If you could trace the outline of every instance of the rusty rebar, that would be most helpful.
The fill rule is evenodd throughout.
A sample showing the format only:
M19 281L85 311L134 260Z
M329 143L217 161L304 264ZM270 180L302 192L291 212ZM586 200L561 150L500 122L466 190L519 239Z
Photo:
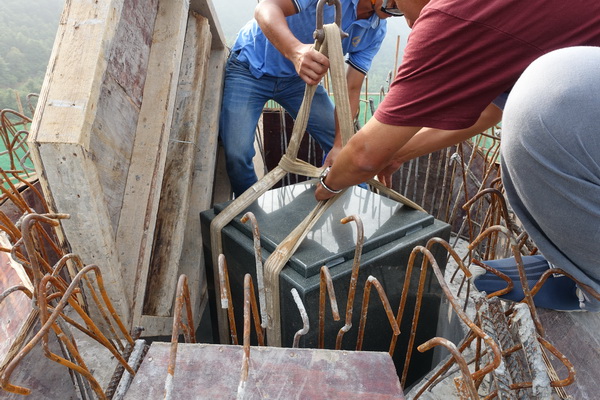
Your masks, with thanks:
M87 273L83 274L82 277L89 289L97 308L107 323L109 330L113 335L117 344L120 344L118 336L113 325L116 324L123 337L129 345L133 345L134 341L115 309L106 291L102 275L99 268L94 265L89 265L96 275L96 282L98 289L95 288ZM61 279L57 276L68 261L74 261L77 269L81 272L85 267L80 257L70 253L65 255L57 262L53 268L52 276L58 279ZM79 288L75 288L73 292L74 294L79 292ZM54 282L62 284L62 279ZM100 291L100 299L96 292ZM62 290L59 284L58 289ZM123 347L120 345L121 352ZM101 297L103 304L100 302Z
M462 208L467 212L466 217L470 224L472 223L471 212L471 208L475 202L487 195L491 198L488 199L490 205L488 208L488 216L485 218L490 220L489 226L495 225L499 225L499 219L501 215L504 220L505 226L509 229L514 225L508 213L508 208L503 194L497 188L488 188L481 190L465 203ZM483 258L490 259L495 258L495 251L497 236L490 237L490 243ZM499 207L500 214L494 219L491 214ZM476 238L470 233L469 239L472 241ZM486 222L482 225L485 226Z
M251 326L251 318L254 311L255 326L257 331L257 336L262 333L260 325L258 321L256 302L251 274L246 274L244 277L244 303L243 314L244 318L243 333L243 355L240 381L238 386L237 397L239 399L243 399L249 372L249 366L251 343L250 344Z
M487 298L498 297L496 296L501 296L510 292L514 287L514 283L510 277L505 274L486 264L476 259L472 259L472 263L482 268L500 278L507 283L506 287L497 291L487 294Z
M452 283L457 274L459 270L463 272L463 278L461 282L460 286L458 290L457 296L460 296L464 283L468 282L467 288L467 292L465 298L465 302L463 306L463 311L465 311L467 306L469 296L470 288L470 279L472 275L471 271L465 266L463 261L458 254L448 242L438 237L434 237L429 240L426 245L426 248L430 251L435 244L442 246L453 259L457 265L457 267L453 273L450 282Z
M74 308L92 330L82 330L87 334L94 333L91 337L107 347L126 368L130 369L111 343L101 333L73 298L72 295L77 292L79 283L89 271L94 271L102 295L106 305L119 325L124 329L105 291L101 274L97 266L93 265L81 269L62 296L61 300L54 308L51 315L47 316L47 299L56 295L46 293L46 286L51 280L55 285L59 283L58 279L50 275L43 277L37 290L41 322L43 326L30 342L26 344L16 356L9 363L2 376L2 387L11 392L23 394L29 393L29 389L11 385L8 381L12 372L20 362L41 339L46 355L53 360L69 367L90 379L89 371L85 371L86 367L78 353L75 345L69 341L55 322L59 316L63 316L62 311L68 302ZM65 344L69 350L81 365L80 366L51 353L47 346L47 334L50 329L54 330ZM90 381L94 387L94 382ZM99 387L95 387L96 392Z
M229 277L226 259L224 254L220 254L218 257L218 262L220 285L221 308L227 310L229 322L230 333L232 344L237 345L239 344L237 334L233 304L231 296L231 291L229 283Z
M353 305L357 286L362 250L364 242L364 231L362 221L358 215L352 215L342 219L341 222L343 225L353 220L356 224L357 230L357 240L348 293L345 320L345 324L339 331L336 340L336 350L341 349L343 336L352 326Z
M36 241L31 232L35 223L39 221L47 223L51 226L55 226L59 225L58 219L70 218L67 214L48 214L44 215L36 214L28 214L23 217L21 230L24 244L27 252L32 269L34 292L37 290L39 283L43 276L43 274L37 254L37 250L40 246L36 246Z
M0 304L11 294L15 292L20 291L22 292L30 298L32 298L32 294L30 290L26 286L22 285L16 285L7 289L3 292L0 295Z
M397 336L400 334L400 329L396 320L387 296L380 282L373 276L369 276L367 279L364 290L359 328L356 349L358 351L362 350L362 346L366 323L370 296L371 287L375 286L387 316L394 335ZM391 357L394 352L390 352Z
M250 220L252 225L254 251L255 253L255 259L257 282L258 290L261 321L261 325L263 328L267 328L268 322L266 307L266 296L264 280L264 272L262 258L259 227L255 215L249 211L240 219L243 224Z
M259 310L257 305L257 301L255 293L255 289L251 275L248 283L250 303L252 314L252 318L254 325L257 337L257 341L259 346L265 346L264 335L264 329L260 323L260 319Z
M52 316L55 316L53 322L56 320L67 303L73 308L84 321L86 325L93 333L92 338L108 349L123 366L127 369L130 374L135 375L135 371L128 365L126 361L115 347L105 336L72 296L74 292L78 287L79 283L88 272L94 272L102 292L104 288L102 278L99 267L95 265L89 265L80 270L67 289L59 302L52 312ZM46 275L41 279L38 297L38 303L40 307L40 322L44 326L50 319L47 314L47 301L45 288L49 282L56 283L58 278L50 275ZM48 349L47 331L42 337L42 342L45 349Z
M325 315L326 290L329 297L332 315L335 321L339 321L340 317L338 309L338 306L332 279L328 267L324 265L321 267L320 274L319 321L319 325L318 348L323 349L324 347L324 337Z
M550 387L557 388L568 386L574 382L576 374L574 366L567 357L560 352L549 341L538 335L537 340L540 344L554 355L563 365L567 371L567 377L561 380L550 380ZM525 382L515 382L509 387L514 390L524 389L533 387L533 381L527 381ZM520 344L520 349L524 351L524 346Z
M177 286L176 298L174 310L173 323L172 340L173 342L173 336L177 335L178 337L180 331L183 331L184 337L187 343L196 343L195 336L193 315L191 306L190 293L188 285L188 277L183 273L179 278ZM187 324L182 322L182 310L185 305L186 317Z
M36 251L32 255L27 249L27 244L25 244L29 257L29 262L33 268L37 265L38 270L51 273L52 269L50 265L50 259L46 249L42 242L50 246L56 255L61 256L62 252L46 230L41 224L41 222L47 223L51 227L55 227L59 224L58 220L71 218L68 214L45 214L29 213L21 217L20 224L22 237L26 240L29 236L29 241L33 244ZM34 219L36 223L29 224L27 220ZM36 263L32 265L32 256ZM33 233L32 228L35 228L35 236ZM72 276L76 275L73 271Z
M174 377L176 365L179 333L183 332L186 343L195 343L194 326L189 290L187 282L187 275L181 274L178 280L176 292L176 296L173 313L173 319L171 340L170 353L166 379L164 387L164 399L172 399ZM182 312L184 305L186 309L187 324L182 322Z
M446 283L443 275L433 255L428 248L421 246L416 246L411 253L408 261L404 284L396 320L399 327L402 320L410 283L410 279L417 254L421 253L424 256L421 264L421 271L416 299L410 336L403 370L401 378L401 385L405 384L413 348L420 310L426 275L427 266L431 266L443 292L454 310L459 317L471 330L477 337L485 341L487 346L493 351L494 357L490 363L473 374L473 380L488 373L500 365L501 359L501 355L500 350L495 342L473 322L468 318L452 294ZM390 354L393 354L397 338L393 336L390 346ZM431 247L435 243L440 243L441 239L435 239L428 242L427 247Z
M302 319L303 323L303 328L297 331L294 336L293 343L293 349L298 347L301 336L307 334L310 328L308 316L306 310L302 301L296 289L292 287L291 292L294 300L296 304Z
M447 349L451 354L454 360L458 365L461 371L463 381L466 386L469 395L472 400L478 400L479 398L478 392L473 381L468 365L464 358L455 345L450 341L441 337L435 337L420 345L417 349L421 352L425 352L436 346L440 345Z
M42 327L37 333L21 350L11 361L2 373L1 385L3 389L13 393L28 395L32 390L19 386L13 385L9 383L10 377L15 368L40 340L47 343L47 335L50 329L54 330L70 351L74 351L73 355L80 363L80 357L77 351L55 323L54 323L67 303L78 282L81 277L79 273L73 283L68 287L60 301L50 316L47 316L45 288L46 282L54 277L48 275L42 279L39 283L40 288L33 291L38 293L38 303L40 306L40 316ZM105 395L85 365L78 365L53 354L44 346L45 353L50 359L78 372L88 379L99 398L104 399Z
M574 366L567 357L562 354L559 350L543 337L538 336L537 338L541 345L553 354L565 367L568 372L568 376L561 380L557 381L551 380L551 386L555 388L568 386L573 383L575 379L576 373Z
M118 363L113 374L105 391L105 394L108 400L112 399L117 389L122 377L125 370L122 364ZM124 359L130 362L130 358L135 347L135 342L133 343L127 343L127 345L124 349L122 354ZM140 338L143 328L138 326L133 329L131 336L136 341Z
M121 342L115 329L114 324L107 312L110 312L109 306L105 308L102 304L95 288L89 278L85 275L83 280L84 280L88 288L93 301L105 322L108 329L113 338L116 348L117 346L122 353L125 349ZM82 269L85 265L79 256L72 253L70 253L63 256L53 267L52 275L56 277L60 274L61 270L70 262L75 263L76 270ZM129 346L133 346L135 338L128 337L129 336L122 323L119 329L127 341ZM79 299L82 305L84 303L83 299ZM71 321L66 321L73 325L75 324ZM102 299L106 302L108 297ZM114 321L118 324L120 319ZM62 315L65 320L67 316Z
M540 277L536 283L531 289L531 295L535 296L540 289L550 276L554 274L560 274L565 276L575 282L578 287L595 298L595 299L600 300L600 294L597 292L590 286L581 282L568 273L562 269L558 268L552 268L545 271Z
M480 242L492 234L498 232L503 233L508 239L513 256L515 260L520 279L524 297L522 301L528 305L536 328L540 336L544 336L544 329L537 313L528 283L527 276L523 264L521 254L517 245L518 245L514 236L510 230L503 226L497 225L488 228L477 236L473 242L468 245L469 249L471 250L477 246Z

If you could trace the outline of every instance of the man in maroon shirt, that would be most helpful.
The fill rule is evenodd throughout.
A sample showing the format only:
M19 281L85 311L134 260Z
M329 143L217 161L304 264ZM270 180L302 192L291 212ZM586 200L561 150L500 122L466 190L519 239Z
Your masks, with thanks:
M531 86L528 81L521 84L519 105L511 108L519 111L518 123L512 123L508 108L503 120L503 176L510 204L548 260L600 291L600 248L597 244L600 237L600 127L599 108L593 113L577 105L577 101L600 105L600 91L581 94L581 88L600 86L600 58L596 59L600 44L600 2L596 0L530 0L430 0L397 0L396 4L412 28L401 66L388 94L371 120L341 150L324 181L327 187L318 184L315 195L319 201L331 197L335 191L367 180L375 175L389 187L392 173L405 161L460 142L499 122L502 117L503 95L510 91L507 108L514 94L511 90L528 66L545 54L558 53L558 58L543 58L530 76L545 74L555 61L567 72L548 73L548 78L540 80L548 86ZM592 188L577 186L582 174L578 171L566 172L570 177L558 192L573 194L565 197L552 190L552 181L565 172L551 162L552 157L536 157L537 148L541 140L545 145L556 141L540 136L540 132L554 130L544 126L563 114L568 115L573 122L567 130L562 124L556 135L570 136L575 143L584 140L599 145L591 151L594 164L585 169L591 171ZM584 221L590 245L573 247L573 243L562 239L566 235L581 239L581 235L570 235L561 226L566 221ZM576 95L557 102L555 86L570 88L570 80L565 77L585 75L587 81L573 83ZM536 179L544 181L546 186L530 193L531 169L543 171ZM561 49L574 46L587 46L561 57ZM554 95L539 106L540 101L550 92ZM538 105L528 115L524 110L533 105ZM547 154L560 154L559 150L550 148ZM592 136L578 139L581 132ZM581 121L588 121L580 126L572 126ZM538 112L544 112L555 117L543 116ZM511 164L504 163L506 155ZM545 109L542 104L553 104ZM554 218L559 213L565 218ZM545 197L553 197L552 203Z

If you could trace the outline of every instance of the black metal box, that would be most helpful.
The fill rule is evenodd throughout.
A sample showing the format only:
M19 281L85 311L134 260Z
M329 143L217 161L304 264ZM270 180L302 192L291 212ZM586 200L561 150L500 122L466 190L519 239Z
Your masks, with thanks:
M337 332L343 325L357 236L356 223L341 224L340 220L346 216L359 215L364 227L364 241L351 328L343 337L343 349L355 349L357 338L364 285L369 275L375 276L384 287L395 315L399 305L408 259L415 245L424 245L432 236L449 240L450 226L426 213L414 210L397 202L359 187L354 187L348 191L329 208L312 229L282 271L280 277L280 298L282 345L291 347L295 332L302 328L302 321L290 291L295 287L306 308L310 322L310 332L300 340L300 347L317 347L320 269L324 265L328 266L333 280L341 317L340 321L334 322L327 302L325 348L334 349ZM269 191L248 207L247 211L252 211L257 219L260 231L263 263L283 239L302 221L315 206L314 187L311 183L301 183ZM243 278L250 271L256 284L252 226L241 222L242 213L223 229L223 250L227 260L237 326L240 332L243 325ZM362 350L387 351L392 337L392 331L375 289L373 287ZM435 336L442 290L429 270L415 344L420 344ZM398 369L403 364L410 333L420 263L416 261L411 280L411 288L396 350L393 358ZM229 203L223 203L201 214L202 233L207 267L207 280L210 286L215 271L211 262L210 235L210 223ZM422 354L414 349L407 384L417 379L431 368L432 351ZM216 298L214 288L209 288L211 314L215 316ZM433 253L441 268L445 268L445 255Z

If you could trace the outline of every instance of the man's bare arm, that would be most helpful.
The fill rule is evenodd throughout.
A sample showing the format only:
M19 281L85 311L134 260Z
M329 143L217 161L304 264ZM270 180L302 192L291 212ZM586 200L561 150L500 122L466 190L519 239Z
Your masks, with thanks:
M391 162L395 154L422 128L420 127L396 126L383 124L372 117L363 128L353 136L340 152L336 159L326 180L327 186L333 189L342 189L366 181L374 176ZM317 185L315 196L318 200L326 200L334 195L325 189L321 185Z
M290 30L285 17L295 14L297 11L292 0L264 0L259 3L255 9L255 17L264 34L274 46L278 50L288 59L294 64L297 73L307 84L314 85L318 84L326 72L329 66L329 62L328 58L314 49L312 44L305 44L299 41Z
M450 146L457 144L478 134L499 123L502 117L502 111L492 103L482 112L478 120L471 127L460 130L445 130L430 128L423 128L396 153L388 166L378 173L378 180L390 188L391 183L391 175L404 163L413 159Z

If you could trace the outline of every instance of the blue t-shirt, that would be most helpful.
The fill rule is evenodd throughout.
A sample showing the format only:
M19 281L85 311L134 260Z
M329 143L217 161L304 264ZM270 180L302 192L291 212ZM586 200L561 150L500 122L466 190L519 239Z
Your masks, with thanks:
M341 0L342 6L342 30L350 35L342 40L342 48L346 57L346 61L356 69L366 74L370 67L373 59L380 47L386 33L386 21L381 19L374 13L369 19L356 20L356 6L359 0ZM288 77L297 75L293 63L284 57L267 39L257 23L253 18L239 32L232 51L239 51L238 60L249 63L251 72L257 79L264 75L279 77ZM295 37L303 43L314 43L313 34L316 28L316 7L318 0L293 0L299 12L286 18L288 25ZM335 14L335 7L324 5L324 24L333 23Z

